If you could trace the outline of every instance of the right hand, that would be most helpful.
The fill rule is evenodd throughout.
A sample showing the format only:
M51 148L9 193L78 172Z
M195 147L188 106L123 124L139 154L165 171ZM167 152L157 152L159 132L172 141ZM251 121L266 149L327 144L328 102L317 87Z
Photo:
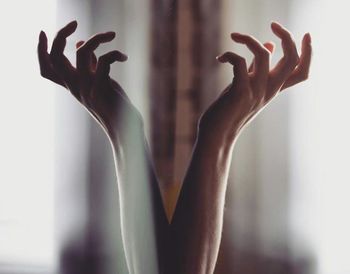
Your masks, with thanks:
M127 60L127 56L116 50L100 56L98 61L93 51L101 44L112 41L115 36L115 32L109 32L96 34L86 42L82 41L77 43L76 69L63 53L66 43L66 38L76 30L77 26L77 22L73 21L60 30L54 39L50 53L47 52L47 37L43 30L40 34L38 48L38 53L41 75L45 78L50 80L68 89L71 93L88 111L106 131L110 135L118 135L123 131L122 127L131 124L134 126L142 127L142 119L140 114L131 103L128 97L118 83L109 77L110 65L116 61L123 62Z
M252 52L255 56L253 65L248 69L244 58L232 52L226 52L217 58L219 62L233 64L234 77L232 82L202 116L199 125L200 130L206 135L218 141L227 140L231 145L243 127L253 120L282 90L295 85L307 79L310 67L312 51L310 34L305 34L302 43L302 47L301 56L299 57L296 45L290 32L278 23L272 23L271 27L274 34L281 39L284 56L280 60L274 68L270 69L270 57L273 50L273 43L262 44L252 36L236 33L231 34L231 38L236 42L246 45Z

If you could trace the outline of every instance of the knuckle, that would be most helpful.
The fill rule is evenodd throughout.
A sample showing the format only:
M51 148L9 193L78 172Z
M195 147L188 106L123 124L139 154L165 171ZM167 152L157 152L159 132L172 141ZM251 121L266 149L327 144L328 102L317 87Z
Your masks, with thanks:
M246 62L245 58L244 58L241 56L238 55L233 57L232 55L232 58L235 63L237 63L237 65L241 65L241 66L246 64Z
M65 38L65 34L64 30L59 30L61 31L58 31L54 39L55 40L60 40Z
M107 55L103 55L99 58L99 62L104 64L108 62L109 56Z
M52 53L51 56L52 63L54 66L60 63L59 58L60 60L60 56L56 53Z
M245 62L245 59L243 57L239 56L237 56L237 63L241 64L242 66Z

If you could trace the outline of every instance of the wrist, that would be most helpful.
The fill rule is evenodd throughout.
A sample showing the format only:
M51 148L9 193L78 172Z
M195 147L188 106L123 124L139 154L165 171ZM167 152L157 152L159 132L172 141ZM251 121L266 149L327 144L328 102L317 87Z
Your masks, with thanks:
M240 131L240 127L234 127L229 130L225 129L221 129L218 125L215 125L215 128L206 126L200 123L198 127L197 134L197 142L200 144L205 144L209 147L216 150L230 150L233 146L239 135Z
M211 132L209 132L198 130L197 137L195 145L195 150L199 149L205 151L208 156L209 154L211 158L226 158L230 156L233 149L235 142L236 138L235 137L222 134L218 134Z

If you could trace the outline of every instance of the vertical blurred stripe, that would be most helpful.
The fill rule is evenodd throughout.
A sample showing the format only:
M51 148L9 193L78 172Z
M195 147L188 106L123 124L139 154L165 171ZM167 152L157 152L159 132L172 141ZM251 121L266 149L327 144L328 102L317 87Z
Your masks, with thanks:
M315 257L317 264L317 273L322 274L333 273L337 274L350 272L350 264L348 250L350 243L350 220L348 216L350 205L349 195L350 189L349 157L350 153L350 129L349 124L350 110L348 104L350 97L348 85L349 68L347 63L350 59L349 48L350 39L348 34L350 22L348 11L350 7L349 1L337 1L324 0L320 1L293 1L293 24L298 32L309 31L312 35L314 51L313 60L309 81L296 89L292 99L292 141L291 145L293 168L292 194L293 200L291 216L293 230L299 246L305 246Z
M2 54L0 70L1 77L0 102L0 122L1 126L0 147L0 273L7 273L14 272L22 268L39 272L43 270L51 272L55 264L53 220L54 142L54 86L41 78L37 58L36 50L39 33L42 28L51 36L55 25L56 0L39 0L37 1L6 1L0 3L0 20L2 39L0 50Z

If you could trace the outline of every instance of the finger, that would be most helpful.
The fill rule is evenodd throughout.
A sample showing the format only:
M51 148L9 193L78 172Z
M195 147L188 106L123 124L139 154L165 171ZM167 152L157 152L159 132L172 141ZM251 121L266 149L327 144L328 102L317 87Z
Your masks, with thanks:
M73 85L74 77L74 73L75 69L67 58L63 54L65 48L66 42L66 38L70 35L75 31L77 27L77 21L72 21L59 31L54 39L50 54L50 57L52 61L53 66L55 70L63 79L65 83L69 86Z
M52 66L51 62L50 57L47 51L47 37L45 33L46 32L41 31L39 37L39 41L37 51L38 51L38 55L40 70L41 75L45 78L50 80L62 86L64 86L64 84L57 74L55 72Z
M275 48L275 44L274 43L270 41L271 42L267 42L263 44L266 49L270 51L269 52L272 54L273 53ZM251 73L253 72L255 64L255 57L249 67L248 72Z
M257 40L253 37L248 35L244 35L239 33L233 33L232 32L231 37L234 41L238 43L245 44L254 55L255 60L254 65L253 76L259 81L263 81L267 79L269 70L270 58L270 52Z
M77 69L82 73L89 73L93 68L93 51L102 43L104 43L112 41L115 37L115 33L113 32L107 32L105 33L101 33L97 34L92 37L86 42L81 46L79 48L77 51Z
M73 21L69 23L58 32L54 40L52 45L51 54L60 55L61 53L62 55L66 45L66 38L71 35L75 31L77 27L77 22L75 21Z
M109 79L110 65L115 62L117 61L122 62L126 61L128 59L127 55L124 54L119 51L115 50L103 55L99 57L96 70L96 81L104 81L108 79Z
M233 65L234 75L235 78L244 81L248 81L248 74L247 69L246 62L244 58L232 52L225 52L225 53L221 55L216 58L219 62L224 63L229 63Z
M76 49L77 49L85 43L82 39L80 42L79 40L76 44Z
M96 69L97 62L97 58L95 54L96 53L92 53L92 57L91 64L92 70L95 71ZM76 45L76 49L78 49L86 42L84 41L80 40L82 41L77 42Z
M282 90L297 84L308 79L309 71L311 62L312 52L311 37L309 33L308 33L304 35L302 43L302 48L301 52L300 61L297 67L283 85L281 89Z
M298 53L293 37L290 32L279 24L274 22L271 25L272 30L276 36L278 36L281 40L283 52L284 56L282 58L271 72L271 90L278 90L294 70L299 61L299 57Z

